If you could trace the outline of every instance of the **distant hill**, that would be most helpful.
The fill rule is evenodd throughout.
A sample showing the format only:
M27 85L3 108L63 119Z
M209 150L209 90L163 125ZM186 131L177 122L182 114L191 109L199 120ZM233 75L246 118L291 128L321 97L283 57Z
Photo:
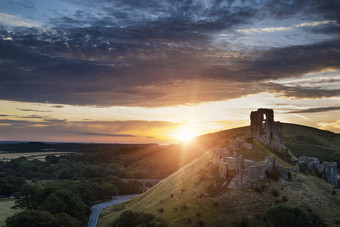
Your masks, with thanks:
M268 178L253 184L251 188L240 190L232 190L221 187L223 183L217 175L217 170L212 167L212 152L206 152L165 179L144 194L126 203L108 208L103 211L99 220L99 226L112 226L112 222L117 218L122 211L127 210L151 213L166 220L172 226L268 226L268 219L266 211L277 204L284 204L301 208L304 212L312 217L320 217L331 226L337 226L340 222L340 191L316 176L297 172L291 172L291 180L286 180L281 178L277 181ZM340 153L340 135L331 132L294 124L284 124L283 127L286 146L297 156L304 155L317 157L321 160L339 161ZM227 143L238 137L247 137L249 133L249 127L243 127L200 136L195 140L199 144L203 144L206 149L222 142ZM257 143L253 143L253 149L240 151L246 158L262 160L265 156L274 154L269 148ZM284 161L280 159L281 164L290 165ZM164 151L164 159L168 152ZM159 157L163 157L160 152ZM157 161L157 156L153 157Z
M286 147L290 149L297 157L302 155L307 156L317 157L321 161L335 161L338 163L338 167L340 167L340 135L332 132L305 126L293 124L283 124L283 130L285 143Z

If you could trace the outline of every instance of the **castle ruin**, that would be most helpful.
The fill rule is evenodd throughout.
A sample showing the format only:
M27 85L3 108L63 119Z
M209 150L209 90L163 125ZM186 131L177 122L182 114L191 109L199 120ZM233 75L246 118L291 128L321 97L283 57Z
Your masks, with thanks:
M249 150L252 149L252 144L247 143L245 140L239 137L225 147L223 148L214 148L213 166L219 167L218 168L220 178L226 179L230 174L232 172L236 174L227 186L230 189L239 189L251 187L251 184L255 182L266 178L266 171L278 171L282 178L288 179L288 171L300 171L299 165L319 176L327 182L335 187L339 187L336 162L324 162L321 164L317 158L313 157L300 156L298 160L290 150L285 147L282 127L282 123L274 121L274 113L272 109L265 109L261 108L256 111L252 111L250 115L251 125L251 136L256 140L266 145L272 150L288 156L297 163L294 167L287 167L281 166L275 156L267 156L264 161L256 161L244 159L242 155L238 155L238 151L241 146Z
M258 140L272 149L273 150L284 154L289 150L284 146L284 142L282 128L282 123L274 121L274 113L272 109L263 109L261 108L256 111L252 111L250 115L251 125L251 133L252 137Z

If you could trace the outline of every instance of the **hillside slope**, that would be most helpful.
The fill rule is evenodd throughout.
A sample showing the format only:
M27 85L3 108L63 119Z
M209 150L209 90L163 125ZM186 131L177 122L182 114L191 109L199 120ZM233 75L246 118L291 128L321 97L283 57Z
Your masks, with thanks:
M289 181L280 178L277 182L268 178L253 184L251 188L240 190L231 190L221 186L223 182L217 175L217 169L212 168L212 153L208 151L206 153L163 180L157 185L142 195L126 203L108 208L102 212L99 222L99 226L112 226L113 221L125 210L151 213L162 218L168 222L170 226L231 226L239 224L246 220L249 226L267 226L265 211L276 204L285 204L300 207L307 213L316 213L331 226L337 226L340 222L340 191L319 178L312 175L291 171L292 177ZM339 160L340 150L340 135L330 132L303 126L291 124L284 124L283 127L286 145L298 156L302 155L315 156L322 160ZM249 137L249 127L243 127L234 129L222 131L201 136L196 139L197 146L204 144L204 148L215 146L222 141L227 144L238 137ZM254 160L263 160L265 156L274 154L271 150L255 141L252 149L238 150L246 158ZM164 159L169 152L159 154ZM280 160L283 165L290 165ZM191 152L196 151L192 147ZM179 154L174 151L174 155ZM155 156L155 161L159 158Z
M334 161L338 162L338 167L340 167L340 135L332 132L305 126L293 124L283 124L283 129L285 145L293 152L295 156L310 156L317 157L321 161Z
M284 140L285 146L291 150L296 157L302 156L306 156L317 157L321 162L326 161L334 161L338 162L338 167L340 167L340 134L335 133L328 131L306 126L294 124L287 123L283 123L283 130ZM233 139L237 137L250 135L250 126L245 126L247 127L242 127L218 132L204 135L198 137L199 140L206 141L215 141L221 138L224 140Z
M267 179L253 184L252 188L240 190L230 190L220 186L220 183L216 174L217 170L212 168L212 154L208 152L184 167L164 180L147 192L122 205L111 207L103 211L99 220L99 226L112 226L112 222L119 216L120 212L127 209L140 212L148 212L165 219L172 226L195 226L204 224L204 226L228 226L232 223L242 219L247 219L252 226L266 226L264 215L266 209L278 203L282 203L299 206L307 212L312 211L318 214L332 226L340 220L340 192L334 193L333 187L315 176L298 173L292 173L292 180L279 179L278 181ZM273 195L273 191L277 191L279 195ZM213 187L215 180L217 183L217 187Z

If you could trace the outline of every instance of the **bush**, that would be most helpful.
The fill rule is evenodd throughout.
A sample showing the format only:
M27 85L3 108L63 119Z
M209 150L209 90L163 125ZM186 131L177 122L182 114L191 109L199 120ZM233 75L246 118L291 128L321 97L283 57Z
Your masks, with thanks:
M204 221L200 220L198 221L197 222L196 226L199 227L204 227L205 225Z
M271 193L274 197L278 197L280 194L276 189L273 189L272 188Z
M265 172L266 176L271 179L275 181L276 181L278 180L280 176L279 172L275 169L273 170L269 170L271 171L267 170Z
M286 196L282 196L282 202L284 202L288 201L288 198Z
M255 186L254 191L260 194L262 194L264 190L260 187L256 187Z
M214 202L212 205L212 207L218 207L219 205L219 203L218 202Z
M236 227L248 227L249 225L249 223L247 219L245 218L241 218L237 220L236 220L231 223L231 226Z
M58 225L58 221L56 217L55 217L50 213L46 211L37 211L34 210L30 211L25 211L18 213L6 219L6 226L11 227L23 227L21 226L31 227L42 226L40 227L46 226L57 227Z
M137 226L160 227L166 227L169 225L162 219L154 216L154 215L147 213L139 212L141 213L130 211L132 210L129 210L122 212L120 216L118 218L113 224L113 226L118 227L133 227Z
M288 174L288 180L292 180L292 173L290 172L286 173Z
M182 209L183 211L188 209L188 207L189 206L185 205L181 207L181 211Z
M163 213L165 211L163 210L165 209L162 208L158 209L158 211L159 213Z
M296 227L317 226L326 226L323 220L317 215L313 213L308 214L298 207L285 205L286 204L281 204L272 207L267 210L265 215L267 220L270 225L270 226L285 227Z

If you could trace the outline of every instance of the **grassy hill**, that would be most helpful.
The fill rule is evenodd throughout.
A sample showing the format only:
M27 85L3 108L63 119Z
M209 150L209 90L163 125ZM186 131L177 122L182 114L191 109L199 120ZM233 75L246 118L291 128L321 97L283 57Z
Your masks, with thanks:
M308 156L317 157L321 162L326 161L334 161L338 162L338 167L340 167L340 134L335 133L328 131L306 126L300 125L295 124L283 123L283 128L284 140L286 147L292 151L296 157L303 156ZM246 126L229 130L226 130L201 136L197 139L204 141L215 141L221 138L228 141L237 137L250 135L250 127Z
M305 126L293 124L283 124L283 130L285 143L286 147L290 149L294 154L296 156L311 156L319 158L320 161L334 161L338 162L338 167L340 167L340 135L332 132Z
M212 157L211 153L207 153L202 156L170 176L142 195L126 203L116 206L108 208L103 211L99 220L99 226L112 226L113 220L119 216L120 212L127 209L139 212L148 212L165 219L172 226L196 226L204 223L204 226L229 226L238 222L244 219L253 226L262 226L266 225L264 212L270 207L278 203L282 203L299 206L307 212L312 211L316 213L326 220L332 225L335 225L335 221L339 221L340 209L340 193L333 194L333 187L317 177L309 175L304 175L300 173L293 173L291 181L280 179L276 181L268 179L253 184L252 188L241 190L229 190L218 185L215 189L213 185L216 180L219 185L216 169L212 169ZM279 192L274 195L273 191Z
M308 214L318 215L331 226L340 226L340 191L334 188L316 176L291 171L292 177L289 181L280 178L277 182L268 178L262 181L254 183L251 188L242 190L231 190L221 187L222 182L217 175L217 170L212 167L212 152L206 152L165 179L150 190L128 202L105 209L101 214L99 221L99 226L112 226L113 221L125 210L151 213L166 220L170 226L244 226L245 222L249 226L268 226L268 219L265 211L277 204L284 204L299 207ZM317 157L321 160L339 160L340 154L340 135L330 132L303 126L291 124L283 124L286 146L291 149L296 156L304 155ZM221 141L228 143L238 137L245 137L249 135L249 126L200 136L196 140L196 150L201 146L208 149ZM265 156L274 154L271 150L259 143L254 142L252 150L239 150L245 157L254 160L262 160ZM169 151L165 149L164 153L160 153L153 157L156 162L159 157L165 160ZM280 160L281 164L288 165L284 160ZM191 147L190 152L195 151L195 147ZM151 161L150 156L147 160ZM143 163L143 159L139 162Z

